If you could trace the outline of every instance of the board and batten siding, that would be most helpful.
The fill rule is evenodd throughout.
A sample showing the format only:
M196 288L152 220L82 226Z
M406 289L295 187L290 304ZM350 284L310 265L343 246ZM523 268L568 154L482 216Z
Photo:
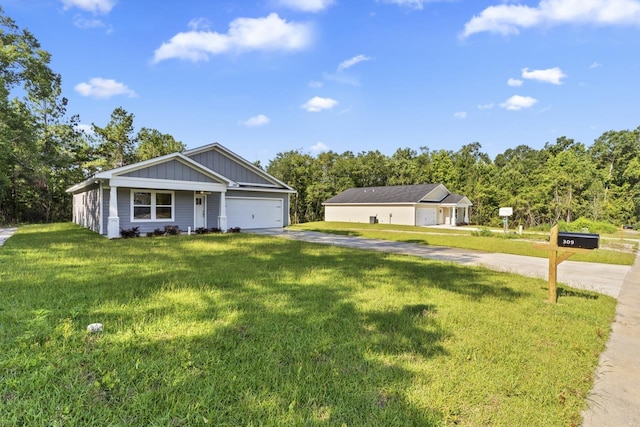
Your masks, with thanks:
M236 182L240 182L258 184L273 185L273 183L264 178L257 173L240 164L226 156L225 156L214 150L210 150L205 152L188 156L193 160L218 173Z
M204 174L176 160L172 160L167 162L166 162L140 169L125 174L122 176L154 179L161 179L196 182L216 182Z
M92 186L85 191L79 193L73 194L73 214L72 221L77 224L89 229L97 233L100 233L100 199L99 201L100 190L98 184Z
M330 222L345 222L366 223L370 223L370 217L375 216L380 224L386 224L415 225L415 209L414 205L325 205L325 221Z

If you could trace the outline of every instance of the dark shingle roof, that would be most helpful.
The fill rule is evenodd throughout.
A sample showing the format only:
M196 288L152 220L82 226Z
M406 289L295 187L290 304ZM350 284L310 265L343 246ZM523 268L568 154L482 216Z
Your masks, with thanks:
M448 196L443 199L440 203L447 203L456 204L461 201L464 197L464 196L456 194L449 194Z
M419 185L392 186L353 188L348 189L325 201L326 204L343 203L417 203L441 184L421 184Z

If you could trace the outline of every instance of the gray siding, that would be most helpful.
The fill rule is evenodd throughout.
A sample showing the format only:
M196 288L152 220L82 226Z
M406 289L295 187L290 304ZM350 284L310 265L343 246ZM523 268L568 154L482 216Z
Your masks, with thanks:
M218 218L220 210L220 193L213 193L208 195L207 196L207 212L206 219L208 228L218 227Z
M184 181L203 182L216 182L209 177L180 162L175 160L172 160L167 162L136 170L124 175L124 176L133 177L157 179L164 179Z
M162 228L166 225L178 226L181 231L185 231L190 227L194 230L194 191L174 191L175 198L174 221L169 221L165 220L144 222L141 221L131 222L131 190L128 188L118 188L118 215L120 219L120 229L126 229L138 226L141 233L151 232L158 228Z
M99 186L95 185L84 191L73 195L73 216L72 221L77 224L89 229L97 233L100 233L100 219Z
M208 150L208 151L193 155L189 157L210 169L236 182L241 182L257 184L273 184L258 174L244 166L214 150Z
M229 190L226 194L227 197L260 198L281 199L283 202L283 215L282 222L283 226L287 226L291 224L289 220L290 216L289 212L290 208L289 199L289 193L283 193L261 192L257 191L253 192L245 191L237 191Z

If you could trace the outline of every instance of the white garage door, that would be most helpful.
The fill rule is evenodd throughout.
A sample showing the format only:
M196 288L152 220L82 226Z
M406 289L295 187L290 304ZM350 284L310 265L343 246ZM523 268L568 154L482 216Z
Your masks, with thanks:
M416 225L420 226L431 225L436 225L436 208L424 208L422 209L417 209L416 214Z
M226 203L227 224L229 228L238 227L242 229L268 228L283 227L282 219L283 217L283 203L282 199L248 198L237 198L227 197Z

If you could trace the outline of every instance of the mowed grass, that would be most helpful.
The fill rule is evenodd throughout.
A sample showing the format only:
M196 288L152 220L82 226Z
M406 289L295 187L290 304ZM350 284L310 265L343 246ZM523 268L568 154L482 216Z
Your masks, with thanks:
M290 226L289 229L313 231L375 239L415 243L434 246L440 246L476 250L494 253L502 253L547 258L549 254L548 248L535 246L548 243L544 234L535 234L525 233L522 237L510 238L505 238L498 233L491 237L479 236L472 236L471 231L462 227L449 229L382 224L367 224L336 222L309 222ZM635 253L622 251L613 249L621 245L621 240L606 241L600 238L600 248L587 253L576 253L569 260L578 261L624 265L632 265L635 260ZM635 252L639 244L634 241L625 241Z
M71 224L22 227L0 250L0 425L154 425L279 426L286 425L333 426L398 426L483 425L578 426L598 359L607 339L616 306L613 298L561 287L558 305L548 305L545 281L416 258L325 246L264 236L240 234L146 238L111 241ZM94 322L104 323L103 333L89 334L85 327Z

